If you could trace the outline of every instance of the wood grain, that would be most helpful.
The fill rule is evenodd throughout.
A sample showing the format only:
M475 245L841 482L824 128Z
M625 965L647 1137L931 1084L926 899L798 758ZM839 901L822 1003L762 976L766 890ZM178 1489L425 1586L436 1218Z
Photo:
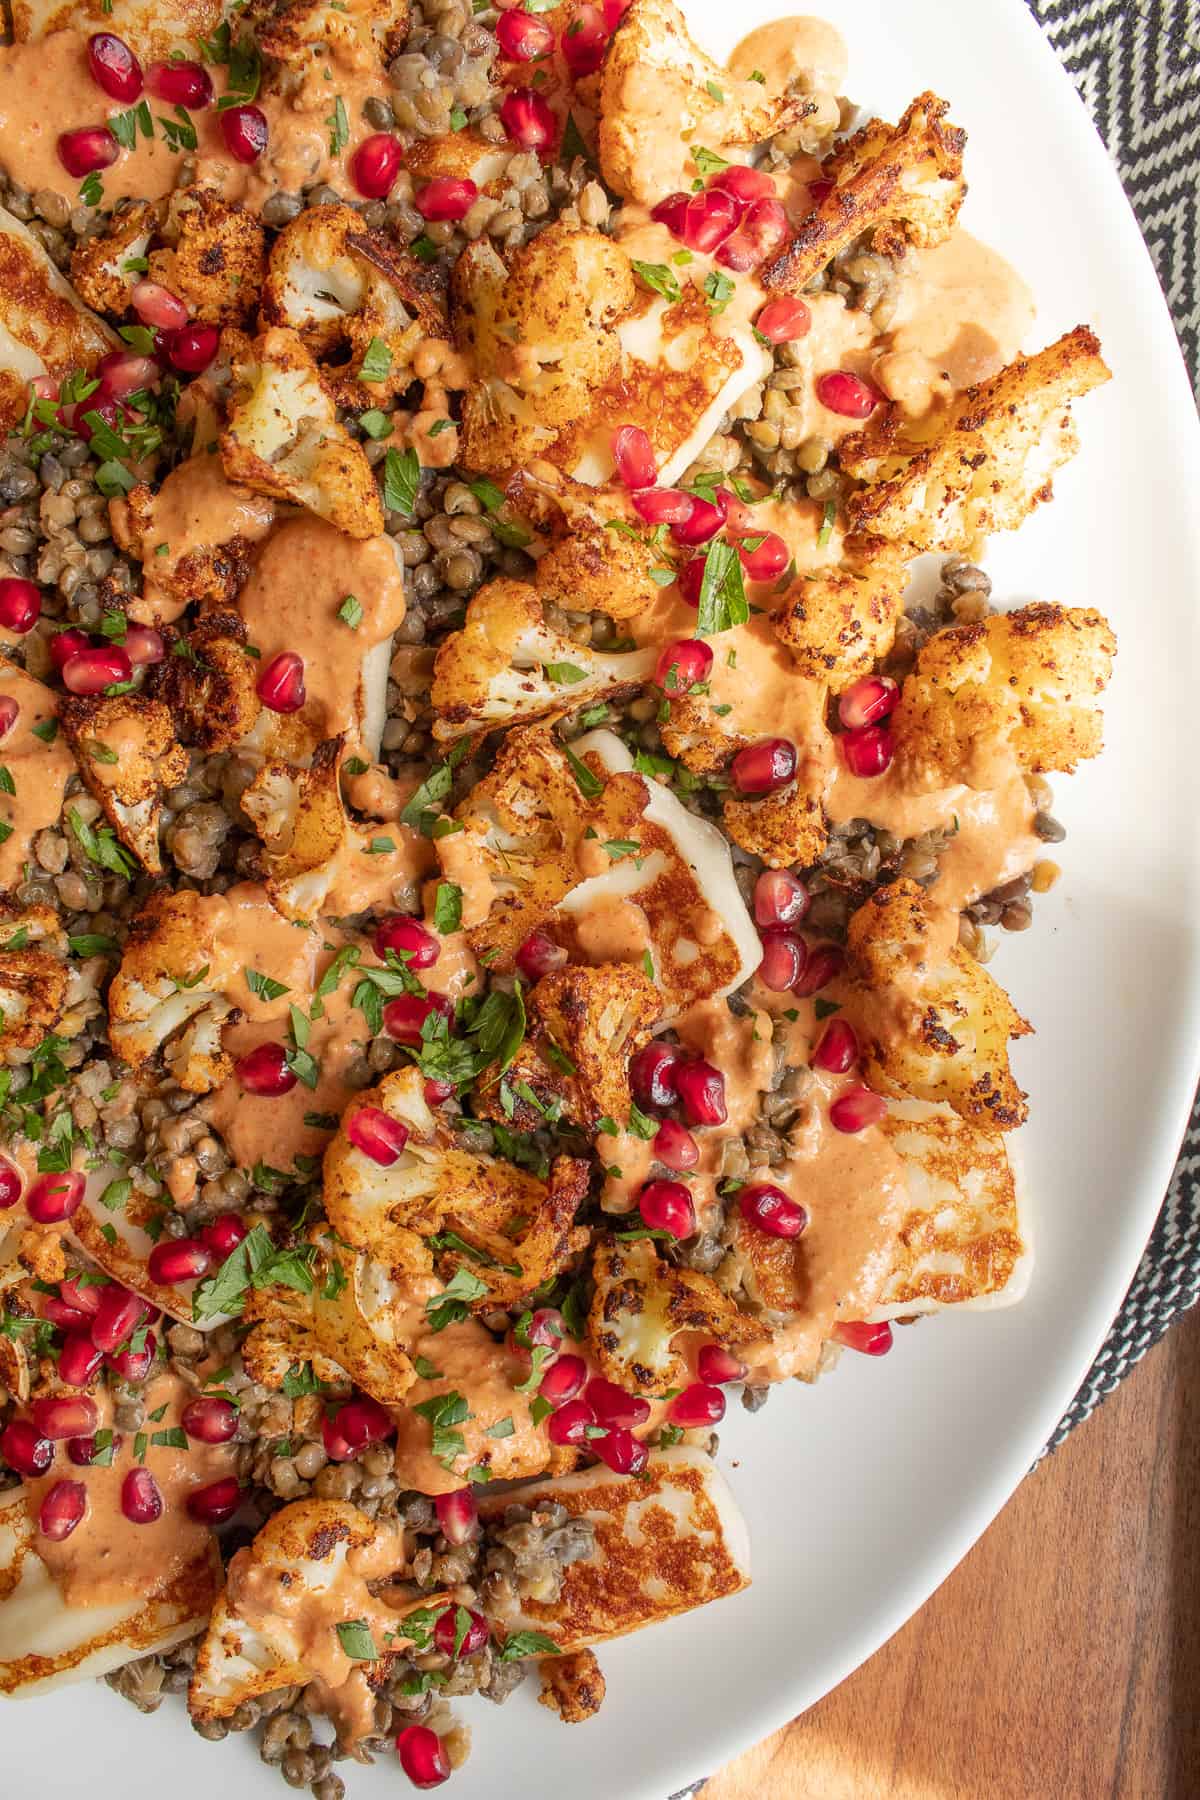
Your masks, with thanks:
M1200 1308L1157 1345L1111 1399L1027 1479L991 1529L916 1618L844 1684L792 1724L725 1767L702 1791L707 1800L1000 1800L1197 1800L1200 1782Z

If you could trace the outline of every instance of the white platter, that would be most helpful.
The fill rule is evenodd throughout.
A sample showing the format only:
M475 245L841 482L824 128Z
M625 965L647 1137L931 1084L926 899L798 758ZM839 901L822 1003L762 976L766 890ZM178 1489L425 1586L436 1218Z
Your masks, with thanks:
M1034 931L1004 943L994 966L1038 1031L1014 1056L1033 1108L1022 1151L1037 1220L1037 1265L1029 1297L1016 1310L935 1321L904 1333L884 1362L846 1357L835 1376L810 1390L793 1383L753 1420L736 1408L722 1431L722 1457L749 1520L757 1578L749 1593L603 1652L609 1699L595 1722L567 1730L533 1702L533 1682L505 1708L468 1704L476 1751L445 1791L460 1800L566 1793L574 1800L662 1800L811 1704L865 1659L919 1607L981 1534L1034 1460L1093 1358L1132 1274L1164 1191L1196 1081L1200 1032L1200 885L1195 848L1200 812L1197 765L1200 444L1185 374L1152 268L1115 175L1069 83L1020 1L844 0L829 12L850 43L850 92L886 117L927 86L948 97L969 135L967 225L1003 250L1030 280L1038 300L1037 345L1082 320L1097 326L1116 380L1076 407L1085 449L1056 482L1057 498L1016 535L995 539L988 565L1004 602L1040 597L1103 608L1121 639L1103 759L1057 785L1056 811L1068 826L1062 883L1038 904ZM101 1686L7 1708L0 1717L2 1792L277 1800L284 1788L244 1741L214 1747L195 1739L178 1704L144 1720ZM717 54L780 9L778 0L689 0L696 34ZM352 1800L410 1792L395 1762L365 1771L343 1763Z

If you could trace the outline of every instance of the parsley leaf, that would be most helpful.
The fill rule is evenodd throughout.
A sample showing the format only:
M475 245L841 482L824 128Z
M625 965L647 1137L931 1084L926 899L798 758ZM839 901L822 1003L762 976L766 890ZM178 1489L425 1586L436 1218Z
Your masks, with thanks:
M636 275L650 288L672 303L678 302L681 298L681 289L675 276L665 264L653 264L631 259L631 265Z
M351 594L346 596L337 612L337 618L351 629L356 630L361 623L364 615L362 606L355 595Z
M699 595L696 631L700 637L712 635L745 623L750 617L749 606L745 596L740 561L736 547L715 537L707 550Z
M385 380L390 372L392 361L392 352L386 342L378 337L372 337L364 354L357 377L363 381L375 382Z
M383 490L383 502L386 509L409 517L413 515L415 500L421 482L421 467L415 450L410 447L402 453L390 448L386 453Z
M337 1623L336 1630L342 1650L352 1661L371 1662L379 1660L380 1655L365 1619L356 1619Z
M467 1317L470 1303L483 1298L488 1292L487 1284L465 1268L459 1268L445 1289L425 1302L425 1310L431 1330L437 1334L451 1324L460 1322Z
M441 935L452 934L459 929L462 913L462 889L457 884L441 880L436 887L434 906L434 928Z
M561 1654L559 1647L549 1636L535 1630L525 1630L510 1635L498 1652L499 1660L504 1662L517 1660L528 1656L555 1655Z

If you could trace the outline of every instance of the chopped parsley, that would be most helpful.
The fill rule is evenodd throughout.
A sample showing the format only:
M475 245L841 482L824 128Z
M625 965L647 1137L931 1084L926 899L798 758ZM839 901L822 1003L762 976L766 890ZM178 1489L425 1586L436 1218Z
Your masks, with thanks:
M631 259L631 265L635 273L646 286L672 303L681 301L681 290L677 278L665 264L653 264Z
M370 340L358 373L358 378L365 382L377 382L386 379L390 372L392 361L392 352L385 341L376 336Z
M470 1271L460 1267L442 1292L425 1301L425 1310L432 1332L440 1332L450 1324L461 1322L468 1316L469 1304L484 1298L489 1291L486 1284Z
M464 1396L454 1389L415 1404L411 1409L429 1421L431 1428L431 1454L446 1468L452 1468L454 1461L465 1452L465 1440L457 1427L473 1417Z
M345 598L338 610L337 617L352 630L356 630L361 623L364 615L362 606L356 596L349 594Z
M410 448L402 452L391 449L386 452L383 489L383 502L386 509L409 517L413 515L415 500L421 481L421 467L415 450Z
M336 1630L341 1647L349 1659L361 1662L373 1662L379 1660L380 1655L365 1619L356 1619L337 1623Z

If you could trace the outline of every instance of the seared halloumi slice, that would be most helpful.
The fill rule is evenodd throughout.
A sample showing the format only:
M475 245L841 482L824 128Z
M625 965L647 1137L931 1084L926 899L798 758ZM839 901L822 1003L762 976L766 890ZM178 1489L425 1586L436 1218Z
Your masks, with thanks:
M141 59L166 58L175 50L194 56L196 38L213 33L224 11L222 0L12 0L13 37L17 43L38 40L58 31L74 29L85 35L92 31L119 33Z
M220 1559L214 1539L160 1591L98 1605L69 1605L36 1549L36 1527L24 1486L0 1496L0 1696L22 1698L103 1674L141 1656L166 1649L192 1635L208 1615L220 1584Z
M90 371L99 358L120 345L106 325L85 307L28 227L0 207L0 424L7 433L19 425L28 407L31 381L45 375L57 382L76 370Z
M891 1102L882 1128L896 1154L902 1157L909 1204L899 1231L892 1270L872 1319L884 1319L963 1306L980 1309L1013 1305L1025 1295L1033 1263L1026 1206L1002 1134L985 1130L959 1117L948 1106L908 1100Z
M681 1446L651 1454L643 1476L621 1476L599 1466L481 1499L479 1512L485 1523L511 1504L558 1503L573 1517L591 1520L596 1530L593 1554L565 1567L557 1600L545 1602L526 1599L519 1614L503 1622L507 1636L526 1629L544 1633L564 1653L626 1634L740 1591L750 1585L749 1535L729 1485L704 1451Z

